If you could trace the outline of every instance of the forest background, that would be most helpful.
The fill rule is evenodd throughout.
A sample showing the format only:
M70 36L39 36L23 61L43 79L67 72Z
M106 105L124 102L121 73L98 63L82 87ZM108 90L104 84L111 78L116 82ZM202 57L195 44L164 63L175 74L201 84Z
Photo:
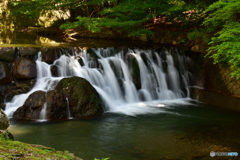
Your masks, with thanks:
M6 0L1 2L7 4L6 11L2 8L0 11L3 17L11 17L14 23L18 23L22 20L28 21L37 26L43 25L41 17L44 15L50 16L56 11L66 16L50 23L48 27L57 27L64 30L83 28L94 33L99 32L111 31L112 34L125 34L129 36L138 36L145 35L150 36L155 34L153 30L151 30L151 26L157 23L163 25L176 27L182 29L188 30L187 35L188 39L193 39L200 38L208 44L207 56L212 57L215 63L220 63L231 68L233 77L240 78L240 0L16 0L8 1Z

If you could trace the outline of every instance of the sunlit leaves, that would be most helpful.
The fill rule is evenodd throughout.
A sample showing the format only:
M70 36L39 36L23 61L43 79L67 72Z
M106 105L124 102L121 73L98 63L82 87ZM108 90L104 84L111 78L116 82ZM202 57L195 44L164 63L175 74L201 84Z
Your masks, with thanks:
M207 27L211 27L212 31L217 31L215 35L212 39L210 43L209 42L210 47L208 50L208 55L214 59L214 63L221 63L227 65L231 67L233 71L232 76L234 76L238 78L240 78L240 21L239 17L240 11L240 1L236 0L219 0L219 1L209 6L209 8L204 12L207 16L203 24Z

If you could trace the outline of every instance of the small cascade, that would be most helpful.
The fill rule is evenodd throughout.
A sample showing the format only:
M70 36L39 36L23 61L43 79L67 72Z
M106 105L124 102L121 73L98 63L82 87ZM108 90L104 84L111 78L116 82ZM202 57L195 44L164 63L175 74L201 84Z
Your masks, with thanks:
M37 75L37 81L32 90L28 93L15 96L11 102L6 103L6 108L5 113L10 117L18 107L22 106L28 96L35 91L38 90L46 91L53 90L59 80L65 77L77 76L84 78L89 81L101 96L107 107L107 112L120 113L128 115L155 113L161 112L155 108L173 102L173 103L177 103L177 101L182 101L189 96L188 86L192 84L193 75L188 71L189 63L189 59L182 53L181 53L176 49L162 49L161 51L151 50L129 49L123 49L121 50L112 48L85 49L77 48L75 52L67 55L64 54L51 65L41 61L41 52L39 52L38 57L36 61L38 74ZM52 66L56 66L58 70L58 76L52 76L51 69ZM69 119L71 116L69 106L67 106L67 112ZM66 99L67 103L69 103L67 97Z
M45 121L46 120L47 110L47 103L45 102L43 107L40 113L39 120L41 121Z
M68 119L72 119L70 110L69 105L69 101L67 97L66 96L67 108L67 115Z

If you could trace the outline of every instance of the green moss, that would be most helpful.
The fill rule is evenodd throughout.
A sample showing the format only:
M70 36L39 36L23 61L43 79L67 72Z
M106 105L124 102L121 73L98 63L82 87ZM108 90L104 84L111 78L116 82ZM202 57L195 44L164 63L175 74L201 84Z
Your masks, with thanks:
M1 156L0 154L0 159L44 159L48 158L51 159L64 159L68 160L75 159L75 157L71 154L66 151L56 151L55 149L39 145L32 145L24 143L18 141L6 140L1 134L0 136L0 150Z

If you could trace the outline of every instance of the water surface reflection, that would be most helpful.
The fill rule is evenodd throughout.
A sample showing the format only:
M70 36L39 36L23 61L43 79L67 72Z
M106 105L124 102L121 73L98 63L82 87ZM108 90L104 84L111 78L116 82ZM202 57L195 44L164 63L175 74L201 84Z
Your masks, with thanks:
M239 131L240 125L235 122L239 120L239 114L234 113L204 105L193 101L194 105L184 105L186 106L171 105L165 110L169 112L162 112L158 114L150 114L135 116L130 116L114 114L108 114L101 118L90 120L73 120L62 122L45 122L41 123L17 122L13 122L10 130L16 139L24 142L41 144L55 148L59 150L68 150L78 156L86 160L97 158L109 157L114 160L146 160L169 159L196 159L194 158L209 159L209 151L238 151L240 154L240 142Z

